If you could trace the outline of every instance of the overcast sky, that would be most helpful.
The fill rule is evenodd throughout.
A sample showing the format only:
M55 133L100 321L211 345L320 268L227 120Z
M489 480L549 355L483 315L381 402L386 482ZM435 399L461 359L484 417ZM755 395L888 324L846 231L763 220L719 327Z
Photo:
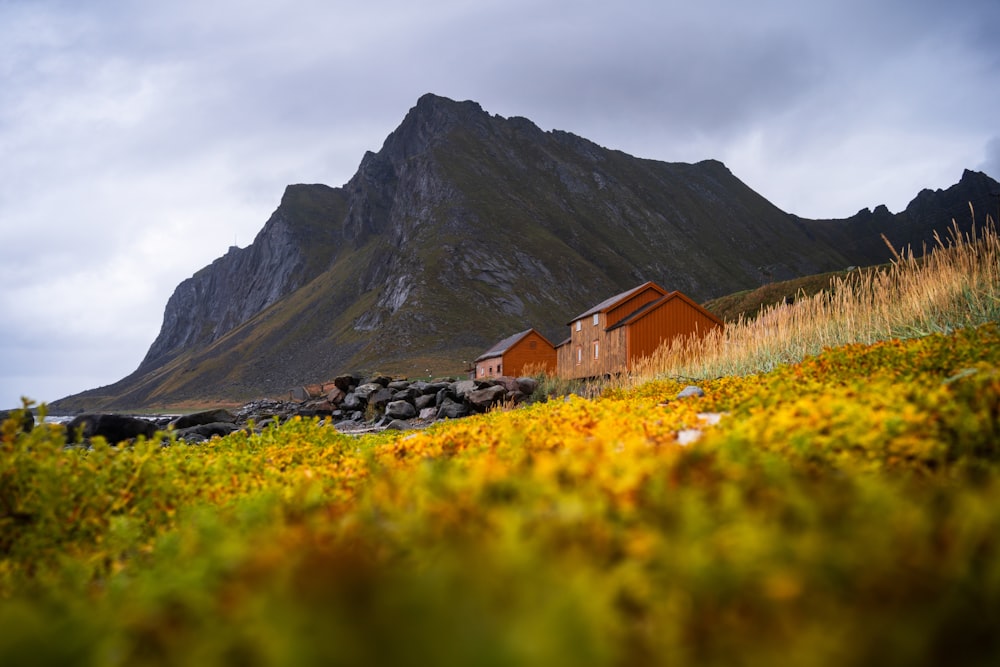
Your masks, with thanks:
M158 332L167 300L177 285L234 245L248 246L291 183L345 184L367 150L377 151L423 92L479 102L490 114L528 117L542 128L566 130L633 155L667 161L722 160L742 180L784 210L809 218L845 217L882 203L899 212L922 188L947 188L969 167L1000 178L1000 3L995 0L782 0L747 2L651 0L424 0L138 1L0 0L0 407L19 406L21 395L43 402L117 381L135 369Z

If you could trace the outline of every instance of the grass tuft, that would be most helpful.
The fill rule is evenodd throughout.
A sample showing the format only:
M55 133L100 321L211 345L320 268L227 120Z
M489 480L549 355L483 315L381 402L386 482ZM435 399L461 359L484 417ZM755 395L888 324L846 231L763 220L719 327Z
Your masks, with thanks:
M919 258L911 248L893 250L894 259L887 268L871 268L832 278L830 288L809 297L802 292L793 302L764 306L755 318L742 317L705 337L676 338L639 363L633 375L623 381L634 386L658 377L677 377L701 379L766 372L785 364L797 362L826 348L853 343L872 343L897 338L912 338L1000 321L1000 240L993 220L988 218L985 228L963 235L955 224L945 240L935 234L936 246Z

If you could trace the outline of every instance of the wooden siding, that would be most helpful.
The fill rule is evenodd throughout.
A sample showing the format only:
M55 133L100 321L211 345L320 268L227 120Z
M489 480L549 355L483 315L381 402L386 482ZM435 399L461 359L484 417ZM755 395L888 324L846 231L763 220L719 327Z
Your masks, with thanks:
M665 341L680 335L689 335L696 332L703 334L721 325L719 321L702 308L679 293L675 291L661 303L620 328L628 331L627 341L628 353L627 367L630 371L638 359L651 355Z
M503 369L505 375L516 376L522 375L526 367L533 366L544 366L547 372L554 373L556 369L556 356L555 349L549 341L533 330L513 346L503 355Z
M570 341L563 346L567 350L564 355L565 361L559 367L559 376L571 378L589 377L598 373L600 369L593 358L593 343L597 340L600 352L604 350L605 329L605 317L603 313L596 313L598 317L598 324L593 324L593 313L570 324ZM580 325L580 331L576 330L578 321Z
M555 373L557 364L556 351L550 342L538 333L532 330L509 348L501 355L480 360L476 364L476 377L495 377L503 375L516 377L523 374L526 367L537 368L542 365L548 373Z
M614 306L607 311L604 319L605 323L604 327L610 328L641 307L659 299L667 293L653 284L649 284L646 288L638 292L627 299Z
M588 318L580 332L575 331L575 323L572 329L571 341L559 348L560 353L558 362L559 376L566 378L576 378L595 377L619 372L625 368L627 361L627 351L625 343L625 331L620 328L607 331L602 325L592 326ZM594 343L597 343L597 353L595 357Z
M497 367L502 365L502 356L496 356L476 362L475 378L498 377L501 373L497 371Z
M626 369L627 361L627 331L622 327L606 332L604 345L602 349L598 375L612 375L621 372Z
M571 377L570 370L575 362L572 356L572 347L570 343L565 343L556 348L557 356L557 376L565 378Z

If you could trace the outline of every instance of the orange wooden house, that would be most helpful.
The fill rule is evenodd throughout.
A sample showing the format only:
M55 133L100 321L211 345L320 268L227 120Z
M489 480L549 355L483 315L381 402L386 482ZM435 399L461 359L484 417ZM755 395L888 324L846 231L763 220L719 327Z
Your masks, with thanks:
M528 329L501 340L475 360L475 378L506 376L516 377L524 374L526 368L538 369L543 368L550 373L554 373L556 369L556 352L554 346L543 336L533 329Z
M570 337L557 346L557 361L558 373L561 377L572 378L595 377L631 371L637 360L651 355L663 342L676 336L707 332L722 325L721 320L678 291L668 292L651 281L605 300L574 318L570 323Z

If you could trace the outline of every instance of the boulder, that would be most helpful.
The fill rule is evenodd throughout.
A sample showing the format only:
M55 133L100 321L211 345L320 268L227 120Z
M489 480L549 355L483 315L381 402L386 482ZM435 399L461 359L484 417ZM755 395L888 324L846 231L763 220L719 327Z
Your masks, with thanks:
M474 409L480 412L484 412L490 408L502 402L505 398L507 393L503 385L498 385L493 386L478 390L468 393L465 397L466 402Z
M337 377L333 381L335 386L342 391L345 395L351 391L352 387L355 387L361 382L351 375L342 375Z
M462 398L457 395L451 386L446 386L438 391L435 397L435 406L440 407L445 400L451 400L455 402L462 402Z
M534 393L538 386L538 381L532 377L519 377L517 379L518 389L527 396L529 396Z
M172 420L169 424L176 429L183 429L204 424L208 424L216 422L225 422L233 424L237 421L236 416L228 410L224 409L217 409L198 412L180 416Z
M436 406L436 396L431 394L423 394L416 397L413 402L416 409L421 410Z
M422 380L418 380L410 384L410 388L416 391L420 394L432 394L436 393L437 389L433 389L431 384Z
M395 391L387 388L381 388L368 397L368 404L373 406L378 410L383 410L393 399Z
M111 414L84 414L76 417L66 426L68 442L77 442L99 436L104 438L111 444L116 444L142 436L150 439L156 432L156 426L151 421L133 417Z
M395 400L387 403L385 410L385 416L391 419L410 419L417 415L416 408L410 403L404 400Z
M388 423L385 427L385 429L390 430L407 430L411 428L411 425L407 421L400 419L394 419Z
M334 387L327 392L326 399L328 402L334 405L340 405L344 400L348 392L335 385Z
M341 405L341 409L347 412L363 411L366 405L366 396L364 399L354 392L350 392L345 397Z
M438 415L438 409L434 407L427 407L420 410L418 415L418 419L428 421L436 419Z
M454 383L451 388L454 393L458 398L463 399L470 393L480 388L475 380L465 380Z
M439 419L453 419L468 416L469 412L469 408L463 403L458 402L446 397L438 409L437 415Z
M365 384L377 384L382 387L386 388L392 380L390 377L379 375L367 379Z
M509 393L519 390L519 384L517 379L509 376L502 376L493 379L492 384L496 386L502 386L508 394Z
M395 391L399 391L407 389L410 387L410 382L405 380L396 380L388 383L387 388Z
M411 387L407 387L403 389L395 390L394 389L393 400L403 400L414 403L417 398L422 396L422 393ZM392 388L390 385L390 391Z
M324 401L316 404L305 406L295 412L300 417L307 419L318 417L322 418L331 416L334 410L334 406Z
M215 422L213 423L195 425L187 428L178 429L176 433L178 438L185 440L189 440L191 435L195 435L199 436L198 441L205 439L209 439L215 436L224 437L239 429L235 424L227 422Z
M704 397L705 395L704 391L699 387L693 385L689 385L679 392L677 396L678 399L686 398L691 397Z
M367 402L370 396L374 393L384 388L384 386L375 382L367 382L360 385L355 389L353 393L360 398Z

